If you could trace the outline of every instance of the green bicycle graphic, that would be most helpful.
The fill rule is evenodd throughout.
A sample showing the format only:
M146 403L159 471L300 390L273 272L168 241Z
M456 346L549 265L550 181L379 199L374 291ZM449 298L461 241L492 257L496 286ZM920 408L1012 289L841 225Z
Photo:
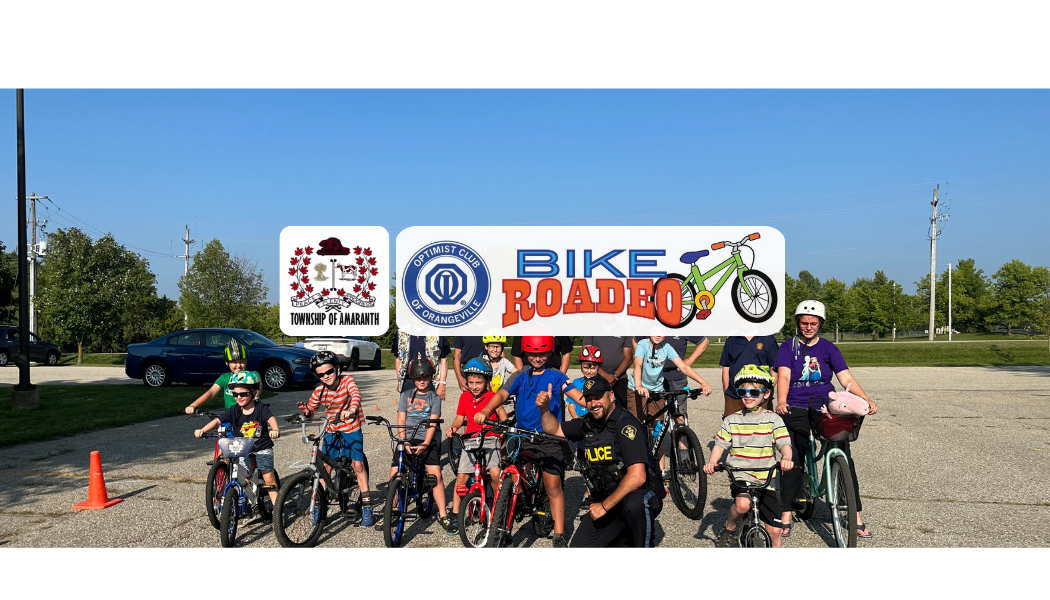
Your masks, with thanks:
M724 241L711 244L711 250L718 250L728 246L733 249L731 256L708 272L702 273L695 263L711 253L707 250L688 252L680 256L680 262L692 266L688 276L668 272L667 279L674 279L681 285L682 295L681 319L677 322L669 322L657 315L662 324L671 328L682 328L694 319L707 319L715 303L715 296L732 275L736 274L732 287L732 302L739 315L749 322L758 323L768 319L777 308L777 293L772 281L766 274L751 268L754 263L755 253L747 242L760 239L759 233L753 233L736 242ZM741 256L741 247L751 251L751 264L745 264ZM706 283L724 270L714 287L707 289Z

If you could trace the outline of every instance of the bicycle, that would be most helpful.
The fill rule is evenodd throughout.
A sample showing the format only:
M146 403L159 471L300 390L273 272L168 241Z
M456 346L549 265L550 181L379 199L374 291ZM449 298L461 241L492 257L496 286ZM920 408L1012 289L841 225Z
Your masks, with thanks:
M353 523L361 516L362 502L360 488L351 460L347 457L332 458L320 449L328 424L334 420L328 417L320 421L311 421L301 414L284 416L284 421L301 426L301 439L304 444L311 444L311 458L307 467L289 478L278 494L273 515L273 527L277 540L282 547L312 547L316 545L323 531L330 501L338 505L342 515ZM320 423L320 431L316 434L307 434L306 427L312 423ZM367 478L369 470L367 455L363 460ZM331 466L331 474L324 466Z
M238 520L256 512L262 520L270 520L272 513L268 492L271 488L265 484L256 465L254 450L255 441L259 438L261 430L256 430L255 436L249 438L239 437L230 437L217 433L205 433L200 437L217 438L222 458L230 467L229 481L223 487L219 523L220 545L225 548L233 546L235 542ZM280 490L280 479L275 469L276 487Z
M437 477L427 474L421 455L405 453L406 443L416 438L421 426L439 425L443 423L442 419L433 418L419 422L412 429L412 435L406 438L401 435L395 435L394 429L404 431L409 427L390 423L386 418L378 416L367 416L366 420L375 425L386 425L391 441L392 450L397 456L396 472L389 482L384 510L383 526L384 540L387 547L399 547L403 536L408 504L414 501L417 516L422 519L429 518L433 514L434 502L433 489L437 484Z
M485 436L492 428L488 428L476 433L453 436L462 439L477 438L479 442L477 448L471 448L464 443L464 451L469 455L474 466L474 473L464 486L456 486L456 494L464 498L461 504L458 523L461 540L465 547L482 548L487 544L491 527L495 491L489 482L487 459L490 449L484 447Z
M222 456L217 438L212 460L205 462L209 467L205 489L205 501L206 513L211 524L215 529L219 529L220 525L219 517L221 509L223 495L226 485L230 478L230 465ZM205 417L209 420L218 419L221 415L208 411L199 409L186 418ZM221 423L217 429L217 435L207 437L233 437L233 432L229 430L229 423Z
M707 497L707 477L702 468L705 461L703 449L696 434L688 426L688 419L679 409L679 399L687 397L694 400L702 394L702 390L691 390L687 389L663 392L651 392L646 406L662 398L666 402L665 406L643 421L646 431L653 430L650 440L650 450L654 457L658 456L665 437L669 432L672 448L676 451L668 453L669 467L671 478L670 492L675 505L689 519L696 520L701 518ZM678 417L683 418L684 424L677 424Z
M500 485L496 493L491 521L493 525L493 547L498 548L509 543L512 537L514 523L523 521L528 514L532 515L533 530L536 536L544 538L550 535L554 527L549 498L542 477L542 469L531 455L521 453L522 440L565 442L564 438L520 428L493 420L486 420L485 424L504 434L506 441L506 455L501 461ZM524 465L532 462L531 475L523 475Z
M695 263L711 253L707 249L684 253L679 261L692 266L687 277L676 273L668 273L665 279L673 279L679 283L682 291L681 306L681 317L678 322L664 321L657 310L657 317L663 325L672 328L683 328L695 318L703 320L709 317L715 304L715 297L730 277L736 273L732 286L732 302L738 314L749 322L758 323L766 320L774 313L777 305L777 293L772 281L766 274L753 268L755 254L748 242L761 238L759 232L743 237L739 242L725 241L713 243L710 250L718 250L728 246L732 248L730 258L703 274ZM751 264L746 266L741 256L741 250L744 246L752 252ZM712 288L708 289L706 283L724 270L725 271Z
M814 450L816 442L811 422L809 434L810 444L804 460L801 466L804 470L802 488L803 497L794 500L795 512L801 520L806 521L812 516L816 499L822 496L831 513L833 530L838 547L856 547L857 539L857 501L853 478L849 468L848 460L840 443L856 441L864 417L854 417L853 431L849 433L846 439L837 441L822 437L818 438L821 442L819 451ZM823 469L819 471L817 461L823 460Z
M724 463L715 466L714 471L725 471L729 477L731 483L743 488L747 494L750 502L750 508L737 525L740 531L738 544L743 548L765 548L772 547L772 540L761 521L759 514L759 499L757 492L768 488L773 480L774 472L779 468L776 464L768 470L765 483L761 484L748 480L737 479L732 473L737 472L749 471L752 469L727 467Z

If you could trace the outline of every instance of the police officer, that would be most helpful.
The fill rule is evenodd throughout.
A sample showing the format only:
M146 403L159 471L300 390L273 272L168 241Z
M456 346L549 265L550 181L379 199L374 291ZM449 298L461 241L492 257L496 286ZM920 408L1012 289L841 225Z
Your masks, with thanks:
M561 423L549 410L542 410L542 422L545 433L564 437L573 442L584 440L586 457L583 473L591 494L592 503L570 542L570 547L610 547L623 538L632 547L651 547L655 520L661 510L665 492L655 467L655 461L646 444L647 436L641 424L633 415L615 405L613 389L603 377L596 377L585 380L582 392L588 412L583 418ZM536 405L545 409L551 395L542 391L537 397Z

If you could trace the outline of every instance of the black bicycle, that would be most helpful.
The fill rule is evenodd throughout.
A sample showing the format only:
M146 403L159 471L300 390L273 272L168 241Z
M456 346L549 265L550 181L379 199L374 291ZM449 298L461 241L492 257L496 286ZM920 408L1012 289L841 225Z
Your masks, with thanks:
M338 505L341 514L354 523L361 515L362 501L357 476L349 457L331 458L320 449L327 425L334 419L326 418L321 421L312 421L299 414L284 417L284 421L301 426L303 443L312 445L310 462L307 468L288 478L278 494L273 515L273 528L278 541L282 547L312 547L319 541L327 516L329 502ZM312 423L321 423L320 431L316 434L307 434L306 427ZM369 470L367 455L364 460L366 477ZM331 467L331 474L324 466Z
M392 451L397 454L397 464L395 476L389 481L382 525L386 547L397 547L401 544L408 513L408 505L415 503L415 511L419 518L426 519L432 515L434 506L433 488L437 486L437 477L426 473L426 468L421 454L406 453L405 447L409 441L416 439L421 426L437 426L443 423L443 419L433 418L422 421L411 428L411 435L407 437L402 436L408 426L392 424L386 418L378 416L369 416L365 419L373 424L387 427L391 442ZM396 435L395 430L403 433Z
M763 548L772 547L772 542L770 536L760 520L758 491L767 489L773 480L773 475L779 466L775 465L768 470L765 483L759 483L755 481L736 478L732 473L737 472L751 471L754 469L728 467L722 463L715 467L714 471L725 471L729 477L731 483L745 490L750 500L750 509L738 524L739 532L739 545L743 548Z
M702 469L705 462L703 449L697 436L688 426L688 420L679 407L679 403L687 398L694 399L702 395L702 390L684 390L650 393L647 405L663 398L666 405L643 421L647 431L654 426L654 431L650 438L650 449L655 457L664 442L665 435L670 434L672 452L668 456L671 479L670 492L675 505L689 519L696 520L701 518L707 500L707 478ZM676 422L680 416L683 420L683 425Z

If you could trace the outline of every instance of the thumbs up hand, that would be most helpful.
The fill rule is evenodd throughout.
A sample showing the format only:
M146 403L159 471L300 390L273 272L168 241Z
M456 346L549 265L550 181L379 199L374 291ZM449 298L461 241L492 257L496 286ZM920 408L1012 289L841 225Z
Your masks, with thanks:
M548 384L548 388L545 392L541 391L537 396L536 401L536 405L541 408L544 408L549 402L552 396L552 384Z

